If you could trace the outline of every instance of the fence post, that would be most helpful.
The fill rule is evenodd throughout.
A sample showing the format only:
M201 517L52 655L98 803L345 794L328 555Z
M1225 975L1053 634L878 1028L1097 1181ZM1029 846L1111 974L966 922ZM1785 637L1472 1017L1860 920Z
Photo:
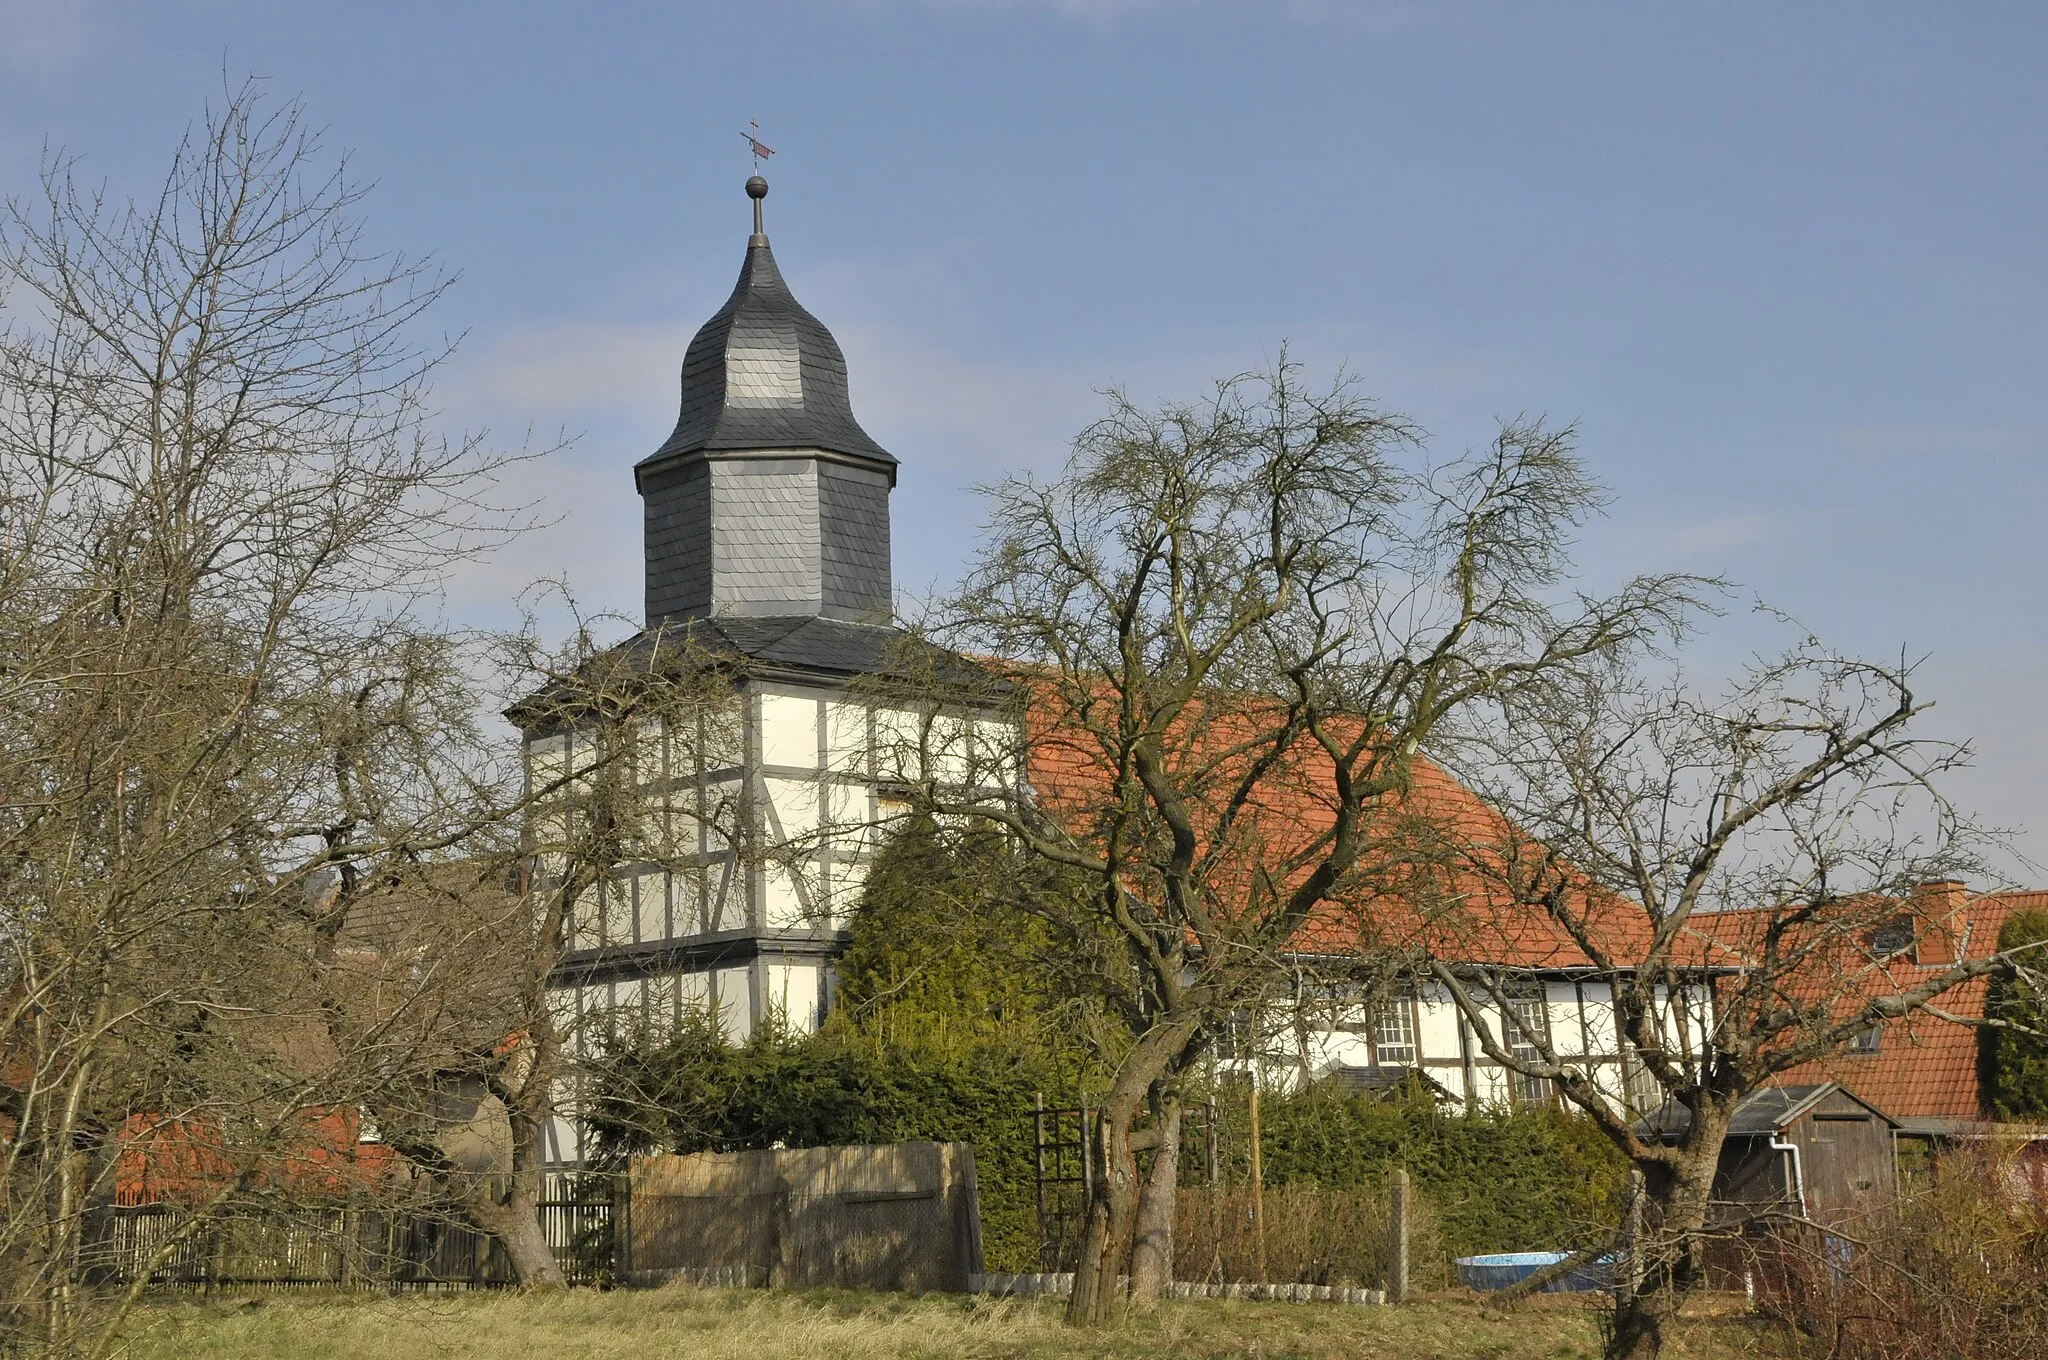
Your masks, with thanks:
M1048 1240L1045 1185L1045 1144L1046 1140L1044 1095L1042 1091L1034 1091L1032 1109L1034 1140L1034 1171L1036 1216L1042 1258L1045 1244Z
M1090 1108L1083 1105L1079 1112L1078 1136L1081 1158L1081 1173L1083 1189L1084 1223L1087 1210L1086 1206L1092 1203L1094 1173L1093 1158L1093 1124Z
M1254 1067L1249 1097L1250 1163L1256 1282L1266 1282L1268 1269L1266 1227L1263 1212L1263 1180L1259 1074Z
M1207 1180L1212 1192L1218 1187L1219 1179L1217 1124L1217 1102L1213 1095L1207 1098L1205 1112L1206 1116L1205 1131Z
M609 1224L612 1253L611 1267L614 1283L620 1286L629 1286L632 1282L632 1189L631 1160L629 1156L622 1171L613 1178L613 1197L609 1215Z
M1390 1188L1390 1262L1388 1288L1390 1302L1401 1303L1407 1300L1409 1289L1409 1244L1410 1188L1409 1175L1405 1169L1397 1169L1392 1172Z
M1220 1190L1218 1107L1216 1098L1212 1095L1206 1100L1206 1155L1209 1196L1210 1235L1213 1244L1211 1262L1205 1278L1217 1286L1225 1283L1222 1253L1222 1206Z

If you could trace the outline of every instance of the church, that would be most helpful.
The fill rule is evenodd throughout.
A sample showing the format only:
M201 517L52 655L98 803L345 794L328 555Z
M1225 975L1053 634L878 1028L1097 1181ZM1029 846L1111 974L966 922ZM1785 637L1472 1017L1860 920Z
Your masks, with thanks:
M813 1030L831 1005L832 971L881 829L905 809L903 751L922 762L913 778L958 783L967 769L1029 768L1033 757L1010 726L973 714L912 714L878 701L863 680L882 670L905 635L892 624L890 497L900 465L855 419L845 356L829 331L794 299L761 227L765 180L747 181L755 218L737 283L727 301L697 332L682 360L680 417L665 441L633 470L645 517L645 629L621 648L650 650L679 640L731 661L731 706L686 732L652 726L635 734L634 780L660 830L661 851L615 865L568 924L550 986L573 1060L601 1035L638 1022L656 1030L687 1010L710 1013L728 1038L739 1041L768 1023ZM1523 1081L1489 1060L1447 992L1426 982L1364 1010L1338 992L1296 1014L1297 1053L1259 1058L1260 1066L1377 1090L1419 1080L1450 1105L1551 1104L1547 1083ZM1489 947L1525 980L1499 1030L1541 1033L1625 1104L1652 1094L1616 1031L1608 989L1571 942L1519 921ZM525 724L528 776L538 784L588 764L591 731ZM582 1164L587 1153L569 1089L551 1126L548 1161L557 1168ZM1454 804L1474 796L1443 775L1440 795Z

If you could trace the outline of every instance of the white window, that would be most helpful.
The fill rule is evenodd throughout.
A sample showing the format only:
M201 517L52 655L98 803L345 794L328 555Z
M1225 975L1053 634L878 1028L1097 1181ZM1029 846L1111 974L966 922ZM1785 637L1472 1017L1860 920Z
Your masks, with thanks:
M1416 1037L1412 1005L1409 999L1401 998L1381 1006L1376 1015L1374 1027L1374 1049L1376 1065L1383 1067L1413 1066L1417 1060Z
M1510 1020L1507 1037L1512 1055L1519 1062L1540 1063L1545 1061L1543 1049L1548 1040L1547 1009L1543 996L1539 994L1510 998L1507 1003ZM1547 1103L1550 1094L1548 1079L1516 1074L1515 1090L1518 1100L1530 1104Z

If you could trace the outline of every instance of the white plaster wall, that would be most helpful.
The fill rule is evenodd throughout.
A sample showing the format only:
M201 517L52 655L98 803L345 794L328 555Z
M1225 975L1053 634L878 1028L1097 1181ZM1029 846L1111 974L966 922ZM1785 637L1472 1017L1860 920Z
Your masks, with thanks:
M822 976L820 967L813 964L771 964L764 967L766 994L763 1014L777 1014L790 1030L802 1033L814 1032L821 1021Z
M765 765L812 769L818 768L821 712L822 705L816 698L764 692L759 698L759 725L761 758Z
M630 881L614 880L600 881L593 890L599 907L600 931L599 939L605 946L634 943L634 913Z
M751 1036L753 1005L751 970L743 966L717 970L715 985L716 1017L720 1031L729 1042L743 1042Z
M821 828L819 805L819 786L818 781L766 776L762 781L766 827L772 842L815 842Z
M1607 983L1584 983L1585 1015L1593 1051L1602 1054L1613 1054L1619 1052L1619 1038L1611 991Z
M740 929L746 925L746 888L742 871L730 858L709 867L708 898L705 929L711 934Z
M644 979L633 978L616 981L611 986L611 1019L614 1025L622 1029L627 1029L646 1022Z
M865 861L833 860L823 877L825 900L822 907L832 928L844 928L849 922L852 914L857 907L867 877L869 866Z
M666 726L659 715L641 719L635 727L634 772L638 781L643 784L661 781L667 777L669 770L669 755Z
M581 1128L574 1117L574 1097L563 1090L554 1097L554 1113L550 1115L544 1130L545 1145L544 1160L554 1163L573 1163L582 1160Z
M800 929L814 922L814 914L807 901L811 885L801 867L772 862L762 866L763 922L769 929L788 930Z
M1510 1092L1509 1077L1506 1069L1495 1066L1479 1065L1472 1070L1475 1104L1481 1108L1503 1106L1510 1103Z
M1455 1004L1443 989L1432 985L1418 991L1418 1043L1422 1056L1435 1059L1456 1060L1461 1054L1459 1035L1459 1015Z
M869 711L866 705L845 701L831 701L826 704L825 728L827 763L831 770L838 774L865 776L869 773L870 733Z
M1576 989L1570 982L1550 982L1545 987L1546 1019L1553 1051L1560 1059L1586 1056L1585 1037Z

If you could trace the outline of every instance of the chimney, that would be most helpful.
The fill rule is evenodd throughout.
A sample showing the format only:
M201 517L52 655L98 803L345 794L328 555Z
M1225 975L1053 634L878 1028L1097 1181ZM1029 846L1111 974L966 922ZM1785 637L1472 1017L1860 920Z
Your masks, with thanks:
M1915 960L1921 967L1946 967L1958 962L1967 946L1969 921L1964 911L1968 895L1967 884L1961 879L1938 879L1919 883L1912 891L1910 904L1915 926Z

